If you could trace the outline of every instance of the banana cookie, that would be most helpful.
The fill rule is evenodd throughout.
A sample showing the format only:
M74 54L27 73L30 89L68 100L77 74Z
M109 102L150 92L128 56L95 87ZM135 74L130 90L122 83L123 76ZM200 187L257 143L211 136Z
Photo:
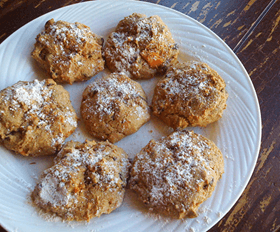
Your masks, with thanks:
M93 33L90 28L80 23L70 23L63 21L55 21L52 19L45 24L45 30L37 36L34 50L31 55L49 74L57 83L71 83L78 81L84 81L89 79L104 69L104 61L102 57L102 39Z
M125 72L130 78L137 79L146 79L151 78L158 72L162 72L166 71L166 68L176 60L179 52L177 44L173 40L171 33L168 28L163 22L159 16L155 16L147 17L143 14L134 13L120 21L115 31L111 33L104 47L104 55L107 67L113 72Z
M146 100L146 96L140 84L132 80L123 73L114 73L95 81L84 90L81 106L81 114L88 132L95 137L104 140L108 139L110 142L114 143L120 140L126 136L136 132L144 124L150 119L149 108Z
M202 136L190 131L183 130L174 133L157 141L151 140L136 156L132 166L129 183L129 187L135 191L146 206L155 211L169 216L174 218L197 217L197 210L200 204L210 197L215 188L217 182L221 177L224 171L224 165L222 153L213 142Z
M120 148L108 142L103 142L97 143L93 141L86 141L83 143L71 141L66 143L58 154L54 161L54 165L44 171L40 180L31 195L31 198L36 206L45 212L58 216L65 220L88 221L93 217L98 217L103 214L108 214L120 206L123 200L128 173L129 163L126 153Z
M70 100L69 94L61 85L57 85L51 78L43 81L36 80L29 82L25 81L21 81L11 86L6 88L0 92L0 139L4 146L8 149L25 156L33 156L52 155L59 151L65 139L73 133L77 126L77 117Z
M190 61L185 63L177 63L169 68L164 79L160 80L156 86L152 102L152 113L161 119L169 126L175 129L178 128L184 128L190 126L200 126L204 127L209 124L216 121L222 117L223 112L226 107L226 102L228 95L225 89L226 85L223 79L219 74L204 63L194 61Z

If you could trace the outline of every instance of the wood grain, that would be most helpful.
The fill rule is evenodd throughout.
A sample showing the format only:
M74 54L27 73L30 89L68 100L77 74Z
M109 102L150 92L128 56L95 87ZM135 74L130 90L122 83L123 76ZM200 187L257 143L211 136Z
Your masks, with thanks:
M238 42L250 28L264 9L269 4L270 0L218 0L193 0L187 1L149 0L146 2L157 3L172 8L190 16L204 24L206 26L210 28L217 34L232 48L234 48ZM58 1L50 0L13 0L2 0L0 3L0 43L13 32L33 19L53 10L64 6L83 1L75 0L62 0Z
M170 7L183 13L199 21L212 30L224 40L232 49L236 46L239 41L252 26L256 21L258 17L263 11L270 2L270 0L200 0L179 1L159 0L149 0L147 1Z
M278 0L255 29L241 48L237 54L240 59L249 73L256 90L260 104L262 117L263 131L261 151L259 157L254 173L247 187L239 200L227 215L214 227L209 231L238 231L242 232L253 231L278 231L280 228L280 181L279 177L280 159L279 155L280 151L280 122L279 118L280 112L280 71L279 67L280 63L280 1Z
M84 2L80 0L61 0L57 1L53 0L1 0L0 3L0 43L11 34L18 29L27 23L36 18L55 9L68 5L80 2Z

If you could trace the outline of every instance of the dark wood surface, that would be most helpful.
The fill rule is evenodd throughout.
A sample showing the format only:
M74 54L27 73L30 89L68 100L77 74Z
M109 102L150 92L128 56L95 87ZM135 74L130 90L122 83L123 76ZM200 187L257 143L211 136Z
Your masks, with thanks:
M192 17L211 29L229 45L237 55L247 70L255 87L261 108L262 120L262 142L258 161L251 180L240 198L231 210L209 231L233 231L238 232L257 231L280 231L280 149L280 26L280 0L191 0L187 1L167 0L148 0L147 2L163 5L172 8ZM16 30L33 19L43 14L58 8L83 1L73 0L0 0L0 43ZM0 232L6 231L0 227Z

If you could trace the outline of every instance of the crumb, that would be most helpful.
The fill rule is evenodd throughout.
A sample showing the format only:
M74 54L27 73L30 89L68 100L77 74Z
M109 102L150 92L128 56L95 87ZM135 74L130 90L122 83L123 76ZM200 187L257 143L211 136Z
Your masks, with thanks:
M204 215L203 219L206 224L208 224L212 221L209 217L205 216Z
M191 232L195 232L195 229L192 227L190 227L189 230Z
M216 213L218 217L221 217L222 215L222 213L220 212L218 212Z

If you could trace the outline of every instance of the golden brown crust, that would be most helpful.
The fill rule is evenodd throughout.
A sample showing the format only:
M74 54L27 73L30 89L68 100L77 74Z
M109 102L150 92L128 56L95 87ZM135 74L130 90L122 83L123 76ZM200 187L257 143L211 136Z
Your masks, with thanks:
M45 24L45 30L37 36L34 50L31 55L48 73L57 83L71 83L78 81L84 81L89 79L104 69L104 61L101 54L102 44L102 39L93 33L90 28L80 23L70 23L63 21L55 21L52 19Z
M128 173L129 163L126 153L120 148L108 142L103 142L97 143L93 141L87 141L83 143L71 141L66 143L55 159L53 166L45 170L39 182L32 193L32 199L35 205L47 213L50 213L60 217L65 220L88 221L93 217L98 217L103 214L108 214L120 206L123 200Z
M200 204L210 197L215 188L217 182L221 177L224 171L223 155L213 142L200 135L190 131L182 130L174 133L157 141L151 140L148 145L141 150L135 157L130 174L129 187L135 191L140 199L145 205L156 212L176 218L193 217L197 217L197 210Z
M225 89L225 82L219 75L219 74L204 63L194 61L190 61L185 63L177 63L168 69L165 78L159 81L155 89L152 104L152 110L153 114L163 120L168 125L174 128L184 128L190 126L202 126L204 127L210 123L217 121L218 119L222 117L223 111L226 107L226 102L228 95Z
M104 55L108 68L113 72L125 72L130 78L137 79L148 79L153 77L158 72L165 72L167 67L176 60L179 52L177 44L175 43L167 26L163 22L159 16L146 17L146 15L134 13L120 21L115 31L109 37L104 48Z
M90 134L95 137L104 140L108 139L110 142L114 143L135 132L150 119L149 108L146 100L146 96L140 84L130 79L124 74L113 73L96 81L91 84L84 90L81 108L81 114L87 129Z
M32 156L53 155L60 149L65 139L73 133L77 126L77 117L70 100L69 94L61 85L57 85L52 79L46 79L48 80L40 81L36 80L29 82L25 81L21 81L5 89L0 92L0 137L4 146L9 149L26 156Z

